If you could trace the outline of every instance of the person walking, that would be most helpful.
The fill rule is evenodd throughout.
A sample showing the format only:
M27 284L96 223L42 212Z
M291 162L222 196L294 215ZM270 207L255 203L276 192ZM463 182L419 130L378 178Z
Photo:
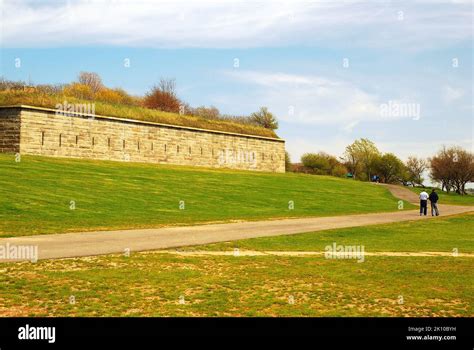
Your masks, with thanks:
M431 194L430 192L429 198L431 206L431 212L432 216L439 216L439 212L437 203L439 199L439 197L435 190L436 189L432 189Z
M427 213L427 202L429 197L428 193L423 190L420 194L420 216L425 215L426 217Z

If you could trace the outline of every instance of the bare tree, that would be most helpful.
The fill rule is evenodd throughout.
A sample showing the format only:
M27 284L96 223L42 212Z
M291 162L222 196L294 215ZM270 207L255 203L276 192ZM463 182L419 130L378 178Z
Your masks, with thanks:
M359 159L357 158L355 154L350 148L350 146L347 146L345 152L343 156L339 158L344 166L346 167L348 171L352 176L355 180L356 177L359 173L360 168L361 168Z
M410 156L407 161L406 164L407 169L408 173L408 178L412 183L423 186L423 180L424 182L423 175L424 171L428 168L428 163L425 159L416 157L417 156Z
M203 117L209 119L219 119L220 115L219 111L216 107L212 106L207 107L205 106L200 106L195 108L191 108L190 112L191 115Z
M157 86L160 91L162 92L170 95L176 97L176 80L173 78L160 78L160 80Z
M89 72L80 72L78 78L78 82L81 84L89 86L94 93L96 93L102 89L104 88L104 86L100 77L97 73Z
M459 194L466 194L465 185L473 180L474 176L474 155L471 153L459 147L452 147L448 148L444 147L435 156L430 159L431 178L435 181L439 182L448 193L453 189Z

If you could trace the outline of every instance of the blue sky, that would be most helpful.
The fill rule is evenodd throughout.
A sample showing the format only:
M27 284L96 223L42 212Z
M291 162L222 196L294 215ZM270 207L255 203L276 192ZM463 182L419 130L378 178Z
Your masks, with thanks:
M0 74L9 79L31 80L35 83L66 83L75 79L79 71L99 72L107 86L119 86L134 94L144 94L161 76L176 78L179 96L192 105L214 105L223 113L246 115L266 105L280 120L279 135L287 141L287 148L295 162L305 152L325 151L340 156L345 146L360 137L371 138L383 152L392 152L404 159L409 155L430 156L443 145L459 145L473 151L473 11L471 1L293 1L289 2L205 1L3 1L1 8L1 39ZM383 115L381 107L389 105L415 106L420 109L417 115ZM130 59L130 67L124 67L124 59ZM22 67L14 66L19 57Z

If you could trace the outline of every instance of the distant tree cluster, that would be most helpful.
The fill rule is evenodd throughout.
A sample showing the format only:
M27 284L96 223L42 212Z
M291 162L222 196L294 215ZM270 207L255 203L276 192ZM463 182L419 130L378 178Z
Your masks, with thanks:
M2 77L0 79L0 91L22 90L24 90L30 85L23 81L14 81L8 80Z
M382 154L373 142L367 139L363 138L353 142L352 144L347 146L344 154L342 158L344 164L353 178L361 180L369 180L376 179L381 182L390 183L396 182L402 180L405 176L405 171L403 162L395 155L391 153Z
M301 157L301 161L304 167L305 168L310 170L309 172L314 174L321 175L330 175L334 176L341 177L346 175L347 171L346 167L335 157L324 152L317 153L306 153Z
M288 155L286 168L296 172L302 172L319 175L345 176L364 181L374 181L386 183L396 183L411 184L415 186L423 186L425 172L429 171L430 178L441 185L441 189L448 192L453 191L462 195L467 193L466 188L467 183L474 182L474 154L459 147L443 148L431 158L425 159L411 155L405 163L393 153L381 153L372 141L362 138L347 146L343 156L339 160L335 157L324 152L312 153L305 153L301 158L301 163L291 164Z
M221 115L219 110L216 107L212 106L208 107L204 106L200 106L195 108L189 107L186 108L187 114L194 116L196 116L215 120L220 119Z

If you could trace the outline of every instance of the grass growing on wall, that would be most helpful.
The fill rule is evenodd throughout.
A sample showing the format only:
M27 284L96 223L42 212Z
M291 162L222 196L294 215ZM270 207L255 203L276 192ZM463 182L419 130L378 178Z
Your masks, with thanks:
M0 154L0 236L14 236L77 231L155 227L163 225L236 220L255 220L267 218L325 216L386 211L397 211L398 201L383 187L348 179L300 174L282 174L224 170L201 169L164 165L53 158L34 156L22 156L21 162L15 162L14 154ZM289 201L294 202L294 210L289 209ZM184 209L179 208L180 201L184 201ZM405 203L405 208L413 208L411 204ZM75 209L70 209L72 203Z
M98 101L83 100L73 97L67 96L60 94L49 94L38 92L10 91L0 91L0 106L15 105L28 105L54 109L57 104L63 104L64 102L78 104L95 104L95 114L99 115L138 120L174 125L193 127L221 131L252 135L268 137L277 137L274 131L257 126L237 123L231 121L215 120L192 116L188 116L140 107L115 104Z

